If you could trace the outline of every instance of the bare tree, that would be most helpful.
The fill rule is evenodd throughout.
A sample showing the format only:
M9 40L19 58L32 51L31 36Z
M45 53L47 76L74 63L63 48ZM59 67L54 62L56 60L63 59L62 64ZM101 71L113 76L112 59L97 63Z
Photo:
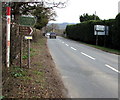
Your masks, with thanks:
M67 5L68 0L43 0L43 2L46 6L54 8L53 7L61 8L65 8Z
M19 16L22 14L30 14L30 11L34 9L36 9L34 8L38 5L45 8L45 9L49 9L53 10L55 8L65 8L67 5L68 0L26 0L22 1L24 0L18 0L16 3L16 0L11 0L7 1L9 0L4 0L4 2L9 2L11 7L12 7L12 14L14 15L14 19L17 20L18 20ZM54 19L53 17L52 20Z
M55 7L60 8L65 8L67 6L67 2L70 0L2 0L2 2L22 2L20 3L25 2L27 3L30 2L28 3L32 2L30 3L34 2L41 3L46 6L50 8L53 7L51 8Z

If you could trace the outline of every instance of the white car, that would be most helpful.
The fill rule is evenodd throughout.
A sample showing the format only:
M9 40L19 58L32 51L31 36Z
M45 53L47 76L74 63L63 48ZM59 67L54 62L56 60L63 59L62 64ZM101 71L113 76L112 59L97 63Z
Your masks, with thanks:
M44 35L48 38L49 38L50 34L49 32Z

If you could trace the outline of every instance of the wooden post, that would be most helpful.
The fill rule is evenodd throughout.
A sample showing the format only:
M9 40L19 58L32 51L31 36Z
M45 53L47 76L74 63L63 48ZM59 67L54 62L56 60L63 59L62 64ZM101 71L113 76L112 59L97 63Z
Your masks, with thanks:
M20 67L22 67L22 58L23 46L23 36L20 32Z
M30 68L30 39L28 39L28 68Z
M96 45L98 45L98 32L96 30Z

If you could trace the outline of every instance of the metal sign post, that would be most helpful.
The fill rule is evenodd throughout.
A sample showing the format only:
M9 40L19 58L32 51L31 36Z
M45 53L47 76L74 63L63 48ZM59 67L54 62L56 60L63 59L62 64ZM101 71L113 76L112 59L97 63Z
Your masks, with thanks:
M98 32L96 30L96 45L98 45Z
M10 28L11 18L10 14L11 16L11 7L6 7L7 17L7 29L6 42L6 48L7 46L6 53L6 64L8 68L10 65Z
M30 68L30 41L32 38L32 36L25 36L25 39L29 40L28 41L28 68Z
M30 68L30 39L28 39L28 68Z

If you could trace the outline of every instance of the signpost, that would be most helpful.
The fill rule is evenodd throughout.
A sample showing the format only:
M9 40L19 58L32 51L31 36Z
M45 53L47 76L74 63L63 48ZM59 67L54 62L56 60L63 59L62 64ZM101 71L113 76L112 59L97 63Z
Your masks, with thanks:
M23 38L23 34L26 35L28 35L26 36L25 36L27 40L28 40L28 45L29 43L28 48L29 50L30 48L30 41L27 39L32 39L32 37L32 36L29 36L30 35L31 35L33 31L31 27L21 26L19 26L19 31L21 35L20 39L21 37L21 41L20 45L21 43L20 56L20 68L22 65L22 48ZM30 63L29 65L30 61L30 56L28 56L28 60L29 58L28 62L29 60L28 67L30 67ZM28 38L26 37L31 37L31 38ZM30 52L29 51L29 53L30 53ZM28 55L29 55L29 54L28 53Z
M32 35L31 37L33 31L31 27L33 27L36 23L36 19L32 16L22 16L19 18L20 32L23 33L25 36L25 38L28 42L28 68L30 68L30 40L32 39ZM22 47L21 48L22 50ZM22 64L22 61L21 62Z
M22 26L32 27L33 26L36 24L36 20L35 17L31 16L21 16L19 19L19 24Z
M94 35L96 35L96 45L98 45L98 36L101 35L105 36L108 35L109 27L104 25L94 25ZM105 41L105 40L104 39L104 41ZM105 42L104 43L105 45Z
M31 34L32 34L33 31L31 27L20 26L20 32L25 34L25 36L26 34L25 39L28 40L28 68L30 68L30 41L32 38ZM20 62L20 64L21 62L20 67L22 63L22 44L21 47L21 51L20 49L21 54L20 52L21 56L21 58ZM22 39L21 40L22 42Z
M25 39L29 40L28 41L28 68L30 68L30 40L32 40L32 36L25 36Z

